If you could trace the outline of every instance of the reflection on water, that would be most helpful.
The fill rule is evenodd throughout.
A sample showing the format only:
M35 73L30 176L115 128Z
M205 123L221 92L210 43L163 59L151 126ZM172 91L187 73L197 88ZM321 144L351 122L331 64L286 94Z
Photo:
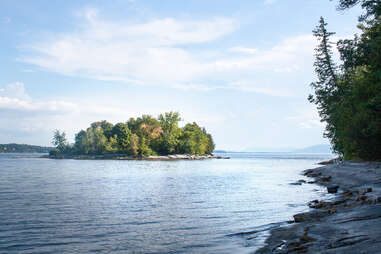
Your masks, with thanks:
M0 253L85 253L89 252L110 253L240 253L253 252L262 242L268 228L278 226L275 222L283 222L289 220L293 214L307 209L305 203L324 194L322 189L315 185L304 184L300 186L289 184L304 177L299 175L302 170L315 166L316 162L330 158L330 155L308 155L261 153L232 153L229 160L177 161L104 161L54 160L34 158L26 156L0 154ZM263 231L258 237L252 239L236 232Z

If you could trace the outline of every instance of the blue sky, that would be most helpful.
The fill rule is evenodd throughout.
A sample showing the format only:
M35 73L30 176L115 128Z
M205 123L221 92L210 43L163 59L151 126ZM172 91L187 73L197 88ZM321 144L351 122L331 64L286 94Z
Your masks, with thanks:
M357 17L360 13L359 8L339 13L335 8L337 3L326 0L258 0L224 1L220 0L198 1L153 0L79 1L19 1L2 0L0 7L0 143L14 142L49 145L54 128L66 131L71 140L80 129L87 128L91 122L104 119L113 123L122 122L142 114L157 115L162 112L173 110L180 112L185 122L196 121L212 133L218 149L243 150L250 147L261 150L272 148L296 148L328 142L322 136L324 126L320 122L314 106L309 104L306 98L311 91L309 83L315 79L313 71L313 52L315 41L311 34L321 15L329 22L329 29L336 32L336 38L351 37L356 31Z

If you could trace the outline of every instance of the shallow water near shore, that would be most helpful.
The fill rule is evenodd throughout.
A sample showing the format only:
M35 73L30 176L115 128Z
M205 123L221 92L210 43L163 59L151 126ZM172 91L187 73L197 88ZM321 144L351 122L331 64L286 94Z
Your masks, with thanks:
M35 155L0 154L0 253L87 253L91 252L106 253L251 253L262 246L266 230L292 218L293 214L308 210L306 203L313 199L320 199L325 193L324 188L313 184L291 185L299 179L307 179L300 175L302 170L315 167L317 162L332 158L327 154L253 153L223 153L231 160L170 161L56 160L35 158ZM249 239L239 232L265 230L257 238Z

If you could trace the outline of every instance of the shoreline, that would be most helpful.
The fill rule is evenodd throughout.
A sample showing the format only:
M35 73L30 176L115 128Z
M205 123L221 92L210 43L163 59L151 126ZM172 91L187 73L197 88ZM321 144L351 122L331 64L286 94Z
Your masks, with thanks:
M303 175L315 179L301 184L318 184L326 187L328 193L336 193L334 199L326 200L314 200L308 203L310 211L293 215L294 219L290 224L286 226L270 230L264 246L255 252L259 254L272 253L350 253L378 253L381 248L381 162L341 162L303 171Z
M131 156L123 154L107 154L103 155L53 155L55 156L48 155L44 155L39 158L56 159L63 159L86 160L134 160L157 161L164 161L185 160L194 160L217 159L230 159L230 157L219 156L211 155L201 155L179 154L170 155L150 156Z

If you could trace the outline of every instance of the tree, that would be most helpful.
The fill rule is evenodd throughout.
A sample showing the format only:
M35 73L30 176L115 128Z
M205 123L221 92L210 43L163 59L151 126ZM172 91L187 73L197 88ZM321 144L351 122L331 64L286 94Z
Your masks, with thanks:
M158 120L159 120L162 131L161 135L158 141L158 149L157 149L160 154L171 154L176 152L177 147L179 143L179 138L182 132L178 125L178 124L181 120L180 116L178 112L167 112L167 113L159 115Z
M211 149L211 145L212 139L211 142L208 138L208 135L205 130L201 129L195 122L191 124L186 124L183 129L182 136L180 137L179 146L179 150L181 153L196 154L209 154ZM209 146L209 151L208 149Z
M57 131L54 139L56 146L60 148L60 153L85 154L109 154L122 153L135 156L147 156L161 154L186 153L193 154L210 154L214 149L214 143L211 135L206 132L205 128L201 128L195 123L185 125L183 129L177 125L181 120L180 116L178 112L168 112L157 117L159 118L154 118L148 115L143 115L135 119L131 117L127 123L118 123L114 125L104 120L92 123L86 131L82 130L75 135L75 142L73 147L68 146L64 133Z
M113 135L112 131L114 126L110 123L105 120L104 120L99 123L101 123L100 126L102 128L103 132L106 137L107 138L109 139Z
M155 154L148 144L147 145L146 140L144 136L143 136L139 138L138 149L138 155L143 156L150 156Z
M75 135L74 153L79 154L88 154L88 146L86 136L86 131L82 130Z
M208 154L212 154L215 148L215 146L212 136L209 134L205 134L207 135L207 139L208 141L205 153Z
M93 128L91 127L87 129L86 134L86 138L87 150L89 154L102 154L106 153L107 138L105 137L102 129L100 128Z
M131 136L130 144L128 152L130 155L137 156L139 153L139 137L135 134L133 133Z
M60 131L56 129L54 132L52 143L56 148L57 150L57 152L61 153L65 152L68 146L68 143L66 137L66 133L64 132L60 132Z
M314 65L318 80L310 84L315 90L315 96L311 95L308 98L310 102L316 104L318 109L319 114L322 120L326 122L326 129L324 136L329 138L334 145L334 150L338 151L342 150L338 146L335 124L333 115L333 111L335 108L335 104L339 101L338 94L337 75L336 73L337 69L332 59L332 44L330 41L330 37L335 34L326 30L327 24L322 16L319 22L319 24L313 32L319 43L315 51L315 61Z
M315 70L319 79L311 85L315 90L315 96L310 96L309 100L317 105L320 116L327 123L325 135L330 139L335 151L342 155L345 159L360 158L370 160L381 160L381 42L380 1L362 0L340 0L339 9L347 9L360 2L366 13L359 17L361 34L353 39L340 40L337 45L342 63L337 69L332 60L332 53L328 37L334 33L328 33L325 28L327 24L321 19L320 24L314 32L319 42L316 52Z
M340 0L339 2L338 9L341 10L345 10L351 8L356 5L360 3L361 3L361 7L366 11L365 14L361 15L359 19L360 22L372 17L376 19L381 15L381 8L380 1L378 0Z
M121 123L119 123L115 125L112 130L112 134L116 139L116 141L118 145L118 150L123 153L127 153L131 140L131 136L132 134L127 124Z

